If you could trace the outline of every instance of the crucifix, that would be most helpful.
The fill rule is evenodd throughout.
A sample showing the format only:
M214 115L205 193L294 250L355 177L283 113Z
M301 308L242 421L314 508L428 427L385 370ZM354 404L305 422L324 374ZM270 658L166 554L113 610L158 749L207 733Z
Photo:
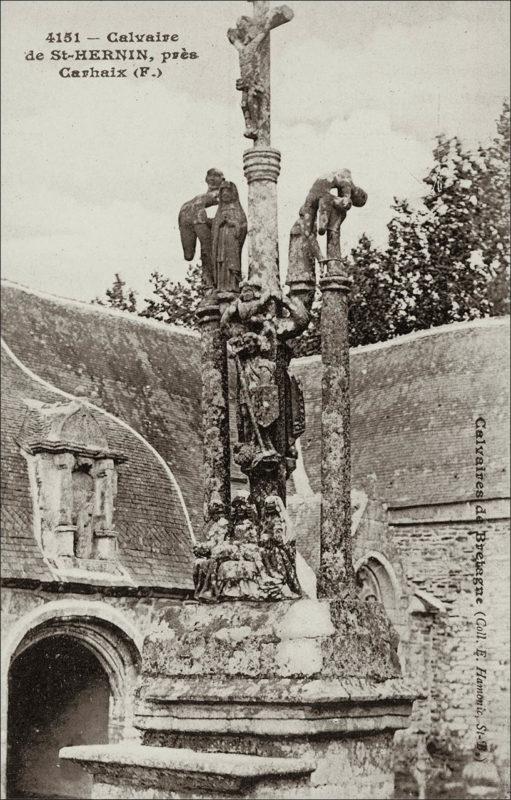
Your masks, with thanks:
M255 14L251 17L244 15L239 18L235 27L228 30L227 34L229 41L238 49L240 65L240 77L236 83L236 88L243 93L241 105L245 121L245 137L254 140L254 146L268 147L270 143L270 41L269 34L271 30L293 19L293 11L286 5L269 10L269 0L252 0Z
M234 284L229 294L218 290L201 303L198 314L201 327L204 457L204 523L207 532L220 511L228 522L228 541L249 549L262 565L248 590L243 578L250 565L241 565L242 558L232 558L232 586L226 594L206 582L214 600L235 596L242 599L275 599L300 593L294 578L294 546L290 527L280 519L280 532L274 542L270 533L272 508L286 509L286 484L296 465L298 453L295 443L305 429L303 393L289 366L292 355L290 342L307 328L315 285L315 258L324 273L320 282L323 296L321 323L322 359L322 459L321 562L318 580L319 596L330 599L355 591L351 547L348 297L351 281L344 272L340 254L340 228L350 207L365 205L366 193L354 185L349 169L337 170L317 178L307 195L294 235L287 294L281 285L278 248L277 182L280 171L280 152L270 144L270 31L293 19L293 12L286 5L271 9L268 0L253 0L254 15L240 17L226 35L239 54L240 76L235 87L241 92L246 135L254 144L243 153L243 167L248 186L248 268L246 277ZM237 498L230 499L230 456L247 477L250 491L244 518L238 523ZM224 222L223 261L227 258L233 240L234 215L226 212ZM201 563L198 575L209 569L215 571L222 558L211 550L208 565ZM229 394L228 358L234 366L236 397ZM327 234L326 259L322 254L315 234ZM237 434L229 426L230 409L235 410ZM210 545L196 552L201 559Z

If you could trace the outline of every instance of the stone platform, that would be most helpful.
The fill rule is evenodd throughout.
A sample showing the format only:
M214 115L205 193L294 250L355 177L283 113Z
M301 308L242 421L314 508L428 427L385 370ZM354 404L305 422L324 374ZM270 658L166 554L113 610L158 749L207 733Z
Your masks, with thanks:
M142 671L136 698L135 725L142 732L142 745L71 748L62 751L61 757L80 761L95 777L95 797L196 798L237 797L328 798L390 798L393 793L393 737L396 730L407 726L414 696L400 676L396 636L380 605L357 600L337 601L296 600L271 603L225 603L209 606L192 603L167 608L145 640ZM231 768L245 770L239 781L232 782ZM204 785L204 774L215 776Z

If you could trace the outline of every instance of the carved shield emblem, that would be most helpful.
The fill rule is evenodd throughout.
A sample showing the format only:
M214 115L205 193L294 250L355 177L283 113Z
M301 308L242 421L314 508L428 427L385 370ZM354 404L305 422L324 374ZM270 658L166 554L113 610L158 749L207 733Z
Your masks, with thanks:
M278 386L270 384L263 384L255 388L253 392L252 399L254 413L257 423L263 427L268 427L279 418L279 403Z

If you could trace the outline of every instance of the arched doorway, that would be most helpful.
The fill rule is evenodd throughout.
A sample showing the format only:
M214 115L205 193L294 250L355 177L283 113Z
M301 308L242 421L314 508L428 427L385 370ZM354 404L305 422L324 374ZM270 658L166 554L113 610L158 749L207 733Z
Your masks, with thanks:
M68 635L50 635L30 645L15 657L9 672L7 795L8 800L20 798L86 798L90 796L90 778L77 766L59 761L58 754L61 747L72 744L101 743L108 741L109 713L111 690L108 675L92 650L76 638Z
M9 731L8 712L11 704L9 694L14 681L7 678L15 674L17 660L26 652L40 642L61 637L66 637L87 650L99 663L108 678L110 690L108 731L108 741L114 743L122 740L139 738L139 732L133 727L133 707L135 687L140 668L143 634L130 620L127 614L102 601L79 600L66 598L42 604L23 616L7 630L2 627L1 668L2 680L0 684L1 747L0 760L1 789L0 796L7 797L6 775L7 755L7 740L12 741Z

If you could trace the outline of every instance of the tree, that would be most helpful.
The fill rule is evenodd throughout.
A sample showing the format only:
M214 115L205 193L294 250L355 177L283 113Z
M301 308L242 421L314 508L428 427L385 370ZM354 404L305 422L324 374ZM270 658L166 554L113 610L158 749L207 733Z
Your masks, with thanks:
M153 296L144 300L145 304L143 308L139 309L136 302L136 292L131 289L124 291L125 282L116 274L112 287L106 290L106 300L97 298L93 302L137 314L143 317L156 319L160 321L192 328L196 327L195 312L200 299L201 268L199 264L189 266L184 282L175 282L156 271L151 274L150 279L153 289Z
M389 267L382 252L374 247L369 237L364 233L346 259L348 271L353 280L353 287L350 298L349 316L350 346L367 344L387 339L394 334L393 310L395 303L393 266Z
M106 290L106 300L97 298L92 302L101 305L108 305L113 308L124 311L137 313L136 291L129 289L126 293L124 289L125 283L117 272L111 288Z
M480 156L484 164L479 183L480 208L479 223L479 235L483 261L489 269L491 277L488 287L488 294L492 315L501 315L509 312L510 246L510 109L509 102L505 102L497 126L497 135L487 150L480 149Z
M155 271L151 275L154 297L145 299L146 304L145 308L139 312L140 316L154 318L164 322L191 328L197 327L195 313L201 297L200 287L201 283L201 269L200 264L189 266L184 282L175 282Z
M424 197L424 204L429 213L425 218L423 229L427 240L428 268L433 277L432 291L434 303L427 303L431 321L429 326L490 315L491 309L487 289L492 275L481 255L484 244L481 235L481 217L486 203L482 187L482 173L485 169L484 159L464 150L458 137L449 140L439 135L434 153L435 163L425 181L430 187L430 192Z

